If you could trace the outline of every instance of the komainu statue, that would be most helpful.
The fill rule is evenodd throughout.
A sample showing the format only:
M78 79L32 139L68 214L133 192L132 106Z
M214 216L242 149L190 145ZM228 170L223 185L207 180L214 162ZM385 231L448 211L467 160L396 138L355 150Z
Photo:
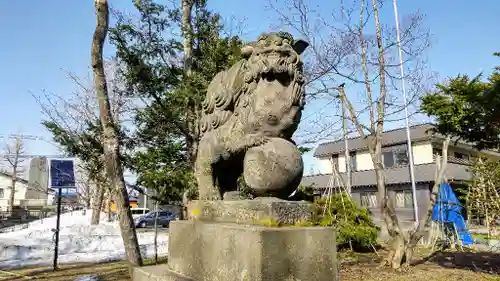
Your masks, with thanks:
M242 175L248 191L257 197L274 197L285 199L299 186L303 173L303 164L301 155L291 138L297 128L301 118L301 112L305 105L303 65L300 56L309 45L305 41L293 39L290 33L279 32L263 34L255 42L242 47L243 58L229 69L216 74L208 87L206 97L202 105L201 133L195 169L199 190L199 200L221 200L226 192L234 192L238 190L238 183Z

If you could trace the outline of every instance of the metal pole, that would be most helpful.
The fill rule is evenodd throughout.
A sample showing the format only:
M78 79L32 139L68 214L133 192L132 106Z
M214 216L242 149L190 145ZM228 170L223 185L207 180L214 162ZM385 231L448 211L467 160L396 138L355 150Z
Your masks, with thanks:
M158 232L158 201L155 202L155 206L154 229L154 258L155 264L158 264L158 246L157 242Z
M146 212L147 204L147 190L148 189L144 188L144 203L143 216Z
M398 14L397 4L397 0L393 0L394 13L396 25L396 41L398 49L399 55L400 66L401 82L404 104L405 119L406 127L407 143L407 147L409 162L410 177L412 188L413 205L415 222L417 225L419 221L418 209L418 205L416 193L416 187L415 180L413 155L411 137L408 116L407 96L406 91L404 75L403 56L400 39L399 19Z
M347 174L346 188L349 195L351 195L351 166L349 154L349 150L347 136L347 119L345 113L345 106L344 102L342 102L342 106L343 130L344 144L345 152L344 156L345 160L346 176Z
M53 269L55 272L58 268L58 252L59 236L60 224L61 208L62 188L58 188L57 208L57 214L56 227L54 232L55 237L55 241L53 262Z

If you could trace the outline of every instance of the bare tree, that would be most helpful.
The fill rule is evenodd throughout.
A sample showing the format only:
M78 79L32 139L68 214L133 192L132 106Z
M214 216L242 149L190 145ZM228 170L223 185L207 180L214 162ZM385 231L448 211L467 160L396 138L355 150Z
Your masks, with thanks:
M108 93L107 84L105 76L103 58L103 49L109 25L109 8L107 0L94 0L97 20L96 27L93 37L91 51L92 69L93 69L96 94L98 100L101 125L103 130L103 140L106 174L110 181L117 208L118 218L127 259L131 265L138 266L142 266L142 260L134 223L129 205L129 200L124 178L122 164L120 160L120 146L116 121L113 118Z
M302 142L316 142L322 139L341 136L342 115L340 106L342 102L339 95L338 86L343 83L362 126L364 132L369 132L377 121L377 103L383 102L383 122L397 122L402 120L405 106L409 107L411 117L418 112L418 97L433 85L435 74L428 71L424 53L430 47L430 35L428 30L423 27L424 16L417 12L409 15L404 19L401 34L401 44L405 57L404 63L407 74L405 78L408 85L408 99L406 104L401 100L399 66L395 27L389 24L381 24L378 18L378 6L382 6L385 0L377 1L376 5L369 5L368 0L353 0L341 1L336 9L328 10L311 0L289 0L283 1L269 0L269 5L279 16L281 26L302 37L312 44L305 56L307 81L307 95L310 109L314 103L315 112L306 112L298 136ZM360 135L352 119L348 114L350 126L349 132ZM381 55L379 56L379 42Z
M99 122L99 107L94 84L90 75L86 77L80 77L71 72L67 71L66 73L69 80L76 86L74 91L68 94L61 95L54 93L44 92L40 95L32 94L39 104L46 119L66 131L69 137L73 139L76 145L83 147L90 145L88 141L94 141L103 142L100 138L97 140L89 140L81 137L88 129L88 122L94 123ZM79 159L79 168L82 172L80 181L92 183L93 184L84 186L89 188L93 185L95 190L88 190L79 188L82 198L87 203L92 202L92 211L91 224L99 224L101 211L105 201L106 188L110 185L106 182L106 177L104 169L104 156L100 154L100 158L90 162ZM134 100L126 97L126 90L116 74L119 67L115 60L111 59L105 62L105 70L113 118L123 126L129 125L132 118L131 114L134 107L140 106L137 104L133 104ZM81 182L79 187L84 187Z
M77 163L76 166L77 167L76 172L76 176L77 180L76 185L76 191L78 195L79 201L78 203L85 208L85 210L89 209L93 206L90 204L94 201L95 193L99 192L96 187L97 186L95 182L89 174L82 163Z
M15 203L16 185L17 181L20 176L24 171L24 161L23 154L25 154L25 149L23 141L20 136L16 136L14 140L10 143L5 144L4 154L4 159L8 167L8 172L11 176L11 180L9 201L10 211L12 211Z
M79 205L83 206L86 210L90 208L91 208L92 197L92 193L96 189L92 188L92 183L89 178L84 178L86 179L79 180L77 181L76 186L76 191L78 195L79 201Z
M408 15L403 22L400 41L405 57L404 64L409 98L405 104L400 98L399 86L401 82L397 47L396 28L390 24L382 23L379 15L385 0L361 0L341 1L336 9L327 11L313 0L289 0L283 1L269 0L270 7L278 14L282 24L311 43L310 52L306 54L307 92L310 102L321 101L332 114L329 120L322 111L320 116L323 122L305 122L301 125L316 128L299 137L304 138L314 136L313 141L339 134L343 118L348 118L352 132L364 139L371 157L376 177L376 184L381 204L381 214L391 238L391 249L383 264L399 269L403 263L405 253L410 245L408 233L404 233L396 215L392 200L388 199L382 153L382 136L386 123L403 120L405 107L414 113L418 112L418 97L430 87L433 74L426 69L425 52L430 45L430 36L428 30L423 27L423 15L416 13ZM345 105L347 109L347 117L340 114L340 105Z

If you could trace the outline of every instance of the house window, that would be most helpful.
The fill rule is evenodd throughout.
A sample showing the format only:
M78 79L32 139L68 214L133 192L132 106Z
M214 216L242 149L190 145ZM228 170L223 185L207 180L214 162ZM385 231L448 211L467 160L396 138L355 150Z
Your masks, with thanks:
M4 198L4 194L5 196L4 192L5 192L3 188L0 188L0 198Z
M361 198L361 206L365 208L376 208L377 206L377 196L376 192L361 192L360 196Z
M387 152L383 152L383 163L385 168L389 168L393 167L395 163L394 159L394 155L393 151L385 151Z
M406 149L401 149L399 150L394 152L395 164L397 166L404 166L408 165L409 161L408 155Z
M405 191L396 191L396 208L413 208L413 199L412 192L407 190L403 190Z
M357 171L356 158L356 152L350 152L349 155L349 161L351 169L351 171Z
M338 158L338 154L333 154L335 155L332 155L331 159L332 167L337 168L338 168L338 162L339 164Z
M383 163L385 168L399 167L403 166L407 166L409 162L409 160L406 148L398 148L400 149L396 149L383 152L382 157L383 155Z

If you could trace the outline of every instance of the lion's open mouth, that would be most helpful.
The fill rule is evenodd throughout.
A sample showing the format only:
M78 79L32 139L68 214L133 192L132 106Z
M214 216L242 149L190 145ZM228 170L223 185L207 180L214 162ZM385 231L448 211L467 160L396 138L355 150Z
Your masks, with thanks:
M275 81L279 81L282 85L287 86L293 81L296 80L296 75L301 75L297 65L288 62L289 57L282 54L278 52L270 52L262 61L261 69L260 73L261 78L266 80L270 82Z

